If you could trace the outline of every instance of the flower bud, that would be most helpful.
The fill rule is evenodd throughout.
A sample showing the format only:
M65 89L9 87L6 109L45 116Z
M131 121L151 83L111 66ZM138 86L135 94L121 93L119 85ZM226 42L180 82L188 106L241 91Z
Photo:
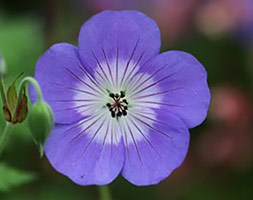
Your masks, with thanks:
M37 101L39 102L34 103L31 108L28 117L28 124L32 134L35 142L38 146L41 157L43 156L44 152L44 144L50 133L53 127L54 123L54 118L53 113L51 109L48 104L42 101Z

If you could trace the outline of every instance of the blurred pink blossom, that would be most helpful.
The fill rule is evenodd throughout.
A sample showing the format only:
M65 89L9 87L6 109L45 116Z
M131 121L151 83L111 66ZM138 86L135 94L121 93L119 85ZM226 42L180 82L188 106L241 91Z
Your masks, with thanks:
M208 131L202 133L201 137L199 138L197 151L200 157L202 162L209 167L216 168L221 167L225 168L241 170L245 170L249 169L252 165L253 159L253 142L252 131L248 129L235 130L233 129L222 128L218 127L220 128L215 128Z
M208 130L202 133L198 141L197 151L203 163L210 167L226 167L238 169L248 169L253 163L253 140L252 123L253 117L252 102L247 94L241 89L231 86L220 86L212 89L212 100L209 115L210 119L213 120L213 126Z
M209 113L210 118L224 124L229 127L236 128L246 127L250 125L252 121L253 117L253 109L252 102L249 96L242 90L238 88L232 86L226 85L228 86L224 86L216 87L211 90L212 92L212 100L210 108Z
M253 39L253 0L213 0L211 1L205 1L199 7L198 11L196 15L196 24L198 29L205 34L212 37L227 34L239 33L239 35L247 37L244 39Z

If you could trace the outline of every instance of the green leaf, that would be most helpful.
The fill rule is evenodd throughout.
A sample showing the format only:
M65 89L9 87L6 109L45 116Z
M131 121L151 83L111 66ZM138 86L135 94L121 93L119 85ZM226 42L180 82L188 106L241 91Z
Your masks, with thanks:
M24 184L28 183L35 180L37 177L35 173L29 172L24 171L13 168L3 163L0 163L0 192L6 192L10 190L14 187L20 186Z

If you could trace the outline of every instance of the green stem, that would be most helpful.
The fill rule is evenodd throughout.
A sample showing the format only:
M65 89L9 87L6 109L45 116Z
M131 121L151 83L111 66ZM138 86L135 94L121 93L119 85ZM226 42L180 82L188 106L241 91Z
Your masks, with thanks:
M103 186L100 186L98 187L100 196L100 200L112 200L109 188L109 186L107 185Z
M43 100L42 93L40 87L38 83L34 78L31 77L27 77L25 78L21 81L19 91L20 91L24 90L26 86L26 84L31 83L34 87L36 91L37 95L37 101L41 101ZM19 99L19 100L21 99L23 94L21 93L23 92L20 92Z
M0 156L2 152L5 147L5 145L6 145L10 135L11 129L12 131L13 126L12 124L7 122L5 128L3 132L0 136Z
M2 76L0 74L0 91L3 105L6 105L7 103L5 92L4 84Z

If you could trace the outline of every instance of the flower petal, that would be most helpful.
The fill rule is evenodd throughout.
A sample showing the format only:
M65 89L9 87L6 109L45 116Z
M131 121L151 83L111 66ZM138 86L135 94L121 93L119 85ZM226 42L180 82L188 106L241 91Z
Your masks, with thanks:
M83 131L81 127L66 125L56 125L50 137L46 143L45 147L45 151L48 158L53 167L59 172L67 176L74 182L80 185L102 185L107 184L114 180L118 175L121 171L124 160L124 148L122 142L116 144L111 141L110 143L97 140L99 134L104 134L105 140L113 140L112 137L111 132L106 133L88 133Z
M155 22L141 12L128 10L129 11L105 11L98 14L93 17L82 26L79 37L79 53L83 64L91 69L99 65L103 68L100 72L102 75L109 79L115 79L123 72L126 74L130 72L135 65L141 65L151 58L159 53L160 47L160 32Z
M78 86L83 85L83 88L88 88L86 83L83 82L83 77L85 77L86 68L82 67L78 57L77 48L72 45L63 43L54 45L48 50L45 53L38 61L36 67L35 78L38 82L42 90L43 96L45 100L52 108L55 115L55 119L56 123L66 124L70 123L75 122L84 117L85 114L81 114L79 108L78 110L77 102L82 103L82 101L75 99L78 93L82 94L86 94L87 98L91 95L86 93L88 89L81 90ZM35 101L36 97L35 91L31 86L31 97L32 101ZM89 89L93 88L94 93L98 93L96 86L92 85Z
M149 105L158 105L164 110L175 114L182 119L189 129L200 124L206 117L210 101L210 93L207 82L207 75L205 69L198 60L191 55L187 53L179 51L168 51L157 56L146 64L139 72L142 73L147 71L155 81L153 84L147 85L143 83L147 82L144 78L135 83L134 92L131 94L133 99L148 106ZM161 96L162 98L161 102L151 101L146 101L148 97L154 97L156 96ZM160 92L153 92L152 88L159 86Z
M133 133L134 138L136 134L142 135L144 139L133 142L130 140L136 140L131 138L125 139L125 161L122 174L127 180L136 185L149 185L156 184L167 177L171 172L181 164L185 157L188 149L189 141L189 133L187 128L181 120L175 115L169 113L161 109L156 109L156 119L152 119L144 114L137 116L133 122L129 123L129 127L134 130L133 126L145 126L149 129L147 134L143 133L137 131Z

